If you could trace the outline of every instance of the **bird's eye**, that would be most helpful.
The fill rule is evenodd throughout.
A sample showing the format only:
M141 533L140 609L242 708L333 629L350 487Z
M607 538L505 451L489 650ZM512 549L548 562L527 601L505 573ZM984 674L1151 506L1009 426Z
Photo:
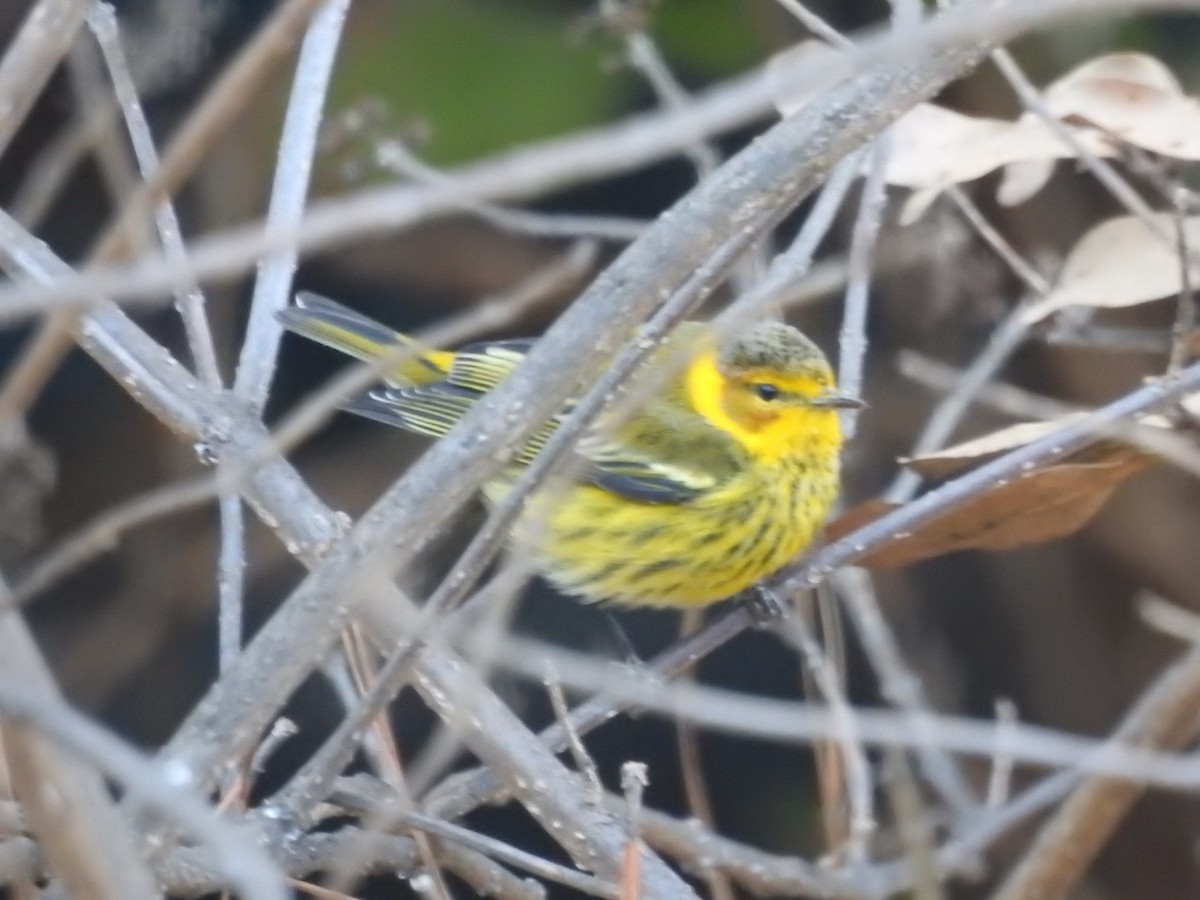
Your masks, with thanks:
M754 391L761 400L768 401L772 401L778 398L780 394L779 388L773 384L765 383L760 383L753 385Z

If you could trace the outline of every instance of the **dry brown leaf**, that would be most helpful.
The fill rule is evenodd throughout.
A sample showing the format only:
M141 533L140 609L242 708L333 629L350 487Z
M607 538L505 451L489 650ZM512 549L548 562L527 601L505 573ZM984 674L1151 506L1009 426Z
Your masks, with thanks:
M969 116L932 104L917 105L890 128L892 144L886 176L890 184L921 190L943 189L953 184L973 180L1009 163L1070 157L1074 153L1039 118L1024 116L1015 121ZM1081 139L1094 153L1112 154L1111 144L1095 131L1081 132Z
M1045 89L1044 96L1046 104L1054 115L1064 120L1093 126L1145 150L1181 159L1200 159L1200 102L1185 95L1178 81L1168 67L1152 56L1138 53L1116 53L1097 58L1083 64Z
M1057 161L1054 157L1043 159L1031 159L1012 163L1003 167L1000 180L996 190L996 200L1002 207L1015 207L1029 200L1043 188L1053 175Z
M901 221L914 221L947 186L975 179L1000 168L1004 173L996 195L999 203L1013 206L1035 195L1051 177L1056 160L1073 157L1077 154L1034 113L1026 113L1014 121L968 116L931 104L920 104L892 126L893 147L887 173L888 183L916 191L906 206ZM1157 59L1143 54L1121 53L1099 57L1081 65L1045 88L1042 100L1087 151L1100 156L1113 156L1120 141L1149 151L1181 159L1200 160L1200 101L1185 95L1171 71Z
M1181 407L1190 415L1194 417L1200 417L1200 393L1190 393L1181 398L1179 402Z
M1107 220L1090 229L1071 250L1065 262L1057 286L1023 314L1026 323L1036 322L1058 309L1075 305L1108 308L1125 307L1160 299L1176 294L1182 289L1182 275L1177 252L1171 244L1160 237L1147 222L1137 217L1125 216ZM1190 217L1184 220L1185 239L1189 247L1200 247L1200 217ZM1155 228L1168 235L1174 234L1176 226L1170 214L1162 213L1152 217ZM1191 280L1200 277L1200 264L1191 264Z
M970 549L998 551L1010 550L1067 536L1085 525L1103 506L1120 483L1153 462L1154 457L1125 450L1112 458L1082 462L1069 462L1032 471L1010 481L999 483L943 516L932 520L912 533L893 540L859 560L858 564L874 570L892 569L951 552ZM871 500L851 510L828 526L830 540L842 537L885 514L896 506L880 500Z
M940 479L1005 452L1018 448L1059 430L1069 423L1082 417L1085 413L1077 413L1049 420L1017 423L979 437L933 452L910 458L902 458L901 463L927 478Z

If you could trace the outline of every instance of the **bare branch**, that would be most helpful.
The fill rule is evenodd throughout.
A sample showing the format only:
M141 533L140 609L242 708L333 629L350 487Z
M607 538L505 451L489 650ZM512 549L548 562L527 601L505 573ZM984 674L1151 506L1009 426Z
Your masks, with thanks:
M839 361L838 382L841 389L856 397L861 395L864 377L863 373L867 344L866 330L869 293L876 245L886 202L886 183L884 178L890 147L886 134L874 142L867 158L868 169L852 234L849 258L849 280L844 301L843 321L839 337ZM856 433L857 414L856 410L846 410L841 414L842 426L848 440Z
M88 264L93 266L118 260L129 250L129 240L141 228L160 199L174 193L201 162L208 151L254 95L255 89L294 46L308 18L321 0L287 0L279 6L218 79L172 139L153 177L130 196L91 254ZM73 342L71 333L77 319L70 306L62 306L59 313L47 318L14 364L0 392L0 420L20 415L28 408ZM188 275L177 282L184 285L198 278ZM81 16L87 6L79 3Z
M258 900L285 900L280 872L243 827L219 818L203 800L186 790L186 785L173 782L174 772L160 770L152 761L49 695L31 698L24 684L19 688L0 686L0 717L19 724L22 731L9 733L7 743L11 755L18 734L22 742L35 734L44 736L121 784L135 802L175 820L206 844L214 853L231 886L237 886L244 896ZM149 892L133 896L158 896L143 862L138 858L133 877L119 872L104 872L104 879L91 881L86 896L130 896L119 891L137 889L136 877L148 878ZM63 836L39 831L56 872L67 874L87 866L85 847L74 846L73 853L84 853L85 859L66 863L56 858L55 845ZM88 835L98 853L118 850L120 845L108 835ZM109 800L104 797L114 825L129 835L129 829ZM39 799L25 798L36 829L40 807L46 806ZM60 818L87 817L79 808L71 804ZM106 867L132 864L134 857L106 860ZM65 803L87 799L76 792L60 795ZM61 790L61 778L52 782Z
M385 787L373 780L359 775L340 780L331 798L332 802L359 816L364 815L389 821L394 826L409 826L460 844L546 879L596 896L615 897L617 892L615 885L555 864L482 834L415 811L398 809L395 797L381 796L380 789Z
M88 16L88 24L95 36L107 65L115 94L124 114L131 142L143 180L151 180L160 166L157 150L121 43L115 10L107 2L96 2ZM205 314L205 301L198 285L194 283L179 286L175 291L176 305L184 323L189 348L201 380L211 388L220 388L221 381L212 334ZM178 218L171 203L165 200L155 206L154 218L166 256L181 265L186 265L186 254Z
M38 729L14 722L4 729L3 748L11 773L14 791L22 804L49 863L74 896L111 900L151 900L159 895L154 879L141 856L132 831L114 804L101 778L90 766L67 753ZM0 615L0 702L14 696L20 704L45 710L61 705L53 678L21 616L10 612Z
M1043 827L1033 846L993 896L995 900L1066 896L1145 788L1137 783L1105 777L1093 777L1085 780L1057 810L1048 824ZM1113 741L1140 748L1171 749L1181 747L1195 735L1200 715L1200 648L1194 648L1165 671L1142 696L1113 735Z
M265 223L266 230L292 227L301 219L306 204L321 118L349 0L326 0L325 4L313 18L302 43L283 129L270 204ZM284 249L260 261L250 313L234 386L235 393L258 411L264 407L274 372L282 328L275 314L289 303L292 279L297 263L297 252Z
M0 61L0 157L2 157L50 77L68 51L83 21L89 5L89 0L38 0L29 11L20 29Z

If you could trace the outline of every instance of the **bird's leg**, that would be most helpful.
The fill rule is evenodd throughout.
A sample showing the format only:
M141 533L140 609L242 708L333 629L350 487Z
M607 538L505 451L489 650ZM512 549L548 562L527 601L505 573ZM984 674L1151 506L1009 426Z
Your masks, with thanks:
M617 649L626 665L639 669L644 666L644 662L638 654L624 629L617 618L612 612L604 611L604 616L614 640Z
M773 629L780 620L789 612L790 608L788 604L768 587L763 584L757 584L738 597L738 602L745 608L752 618L754 627L764 630Z

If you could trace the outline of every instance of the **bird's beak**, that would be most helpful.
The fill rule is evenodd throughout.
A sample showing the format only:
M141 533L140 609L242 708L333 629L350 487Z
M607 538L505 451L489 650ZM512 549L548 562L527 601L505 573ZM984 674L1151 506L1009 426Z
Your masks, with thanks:
M818 408L841 409L863 409L867 404L860 399L843 392L832 390L823 393L809 400L809 405Z

